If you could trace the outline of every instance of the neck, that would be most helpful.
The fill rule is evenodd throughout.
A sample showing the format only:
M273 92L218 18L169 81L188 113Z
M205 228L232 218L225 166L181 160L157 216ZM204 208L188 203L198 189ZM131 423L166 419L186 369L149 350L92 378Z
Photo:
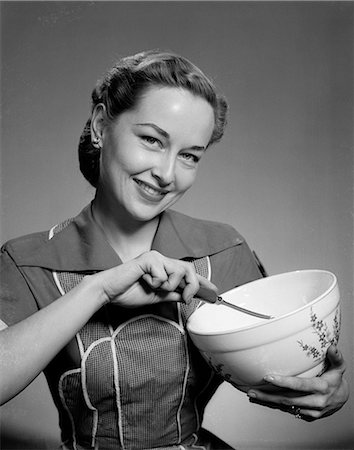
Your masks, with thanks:
M147 251L151 250L152 243L159 223L159 216L147 222L138 221L128 217L126 214L113 213L105 208L101 207L99 202L94 200L92 206L92 214L95 222L101 229L110 245L116 252L123 262L134 258Z

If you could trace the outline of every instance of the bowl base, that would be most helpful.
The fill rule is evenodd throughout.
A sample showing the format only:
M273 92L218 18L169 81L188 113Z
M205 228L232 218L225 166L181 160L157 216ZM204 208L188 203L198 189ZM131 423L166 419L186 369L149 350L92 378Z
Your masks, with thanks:
M251 389L255 389L264 391L269 392L284 392L288 391L287 389L278 387L273 385L266 382L252 385L243 385L235 383L229 380L224 380L231 383L235 387L239 390L244 391L242 392L247 392ZM321 376L326 370L327 364L326 366L326 361L322 361L314 367L306 371L301 373L294 376L302 378L312 378Z

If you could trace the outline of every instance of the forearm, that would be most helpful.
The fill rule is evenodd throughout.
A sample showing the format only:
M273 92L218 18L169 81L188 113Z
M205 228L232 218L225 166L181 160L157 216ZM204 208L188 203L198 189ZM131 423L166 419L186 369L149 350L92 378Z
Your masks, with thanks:
M22 321L0 332L1 365L0 398L2 404L14 397L30 383L46 366L61 349L68 343L90 318L104 303L106 299L100 290L99 284L95 282L94 277L87 277L74 289L48 306Z
M107 302L124 307L130 308L143 306L163 301L178 301L190 299L197 291L200 285L210 287L216 291L216 287L206 279L197 276L191 264L186 262L167 258L155 251L145 253L135 259L115 267L87 277L71 291L48 306L22 321L4 330L0 334L1 362L0 401L4 403L16 395L30 383L47 365L60 350L68 343L90 318L93 314ZM174 292L183 281L184 287L182 293Z

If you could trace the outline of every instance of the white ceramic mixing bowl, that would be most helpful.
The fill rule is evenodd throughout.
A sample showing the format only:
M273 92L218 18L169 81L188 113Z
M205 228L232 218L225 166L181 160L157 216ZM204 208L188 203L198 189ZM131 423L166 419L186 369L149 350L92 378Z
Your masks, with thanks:
M264 376L271 373L292 376L310 377L321 374L325 369L325 358L328 347L333 343L337 344L340 328L339 290L336 277L333 273L322 270L301 270L267 277L236 288L221 295L226 301L275 317L270 320L258 319L222 305L203 304L189 318L187 328L192 340L210 365L225 379L245 392L252 387L267 388L268 386L263 380Z

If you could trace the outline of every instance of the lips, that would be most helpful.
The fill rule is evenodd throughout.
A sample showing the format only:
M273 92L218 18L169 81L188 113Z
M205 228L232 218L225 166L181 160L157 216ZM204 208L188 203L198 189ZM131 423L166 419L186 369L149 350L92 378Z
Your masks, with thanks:
M166 190L157 188L138 179L134 179L139 188L139 190L143 195L144 193L144 197L148 197L148 199L152 199L159 200L167 194L169 192Z

